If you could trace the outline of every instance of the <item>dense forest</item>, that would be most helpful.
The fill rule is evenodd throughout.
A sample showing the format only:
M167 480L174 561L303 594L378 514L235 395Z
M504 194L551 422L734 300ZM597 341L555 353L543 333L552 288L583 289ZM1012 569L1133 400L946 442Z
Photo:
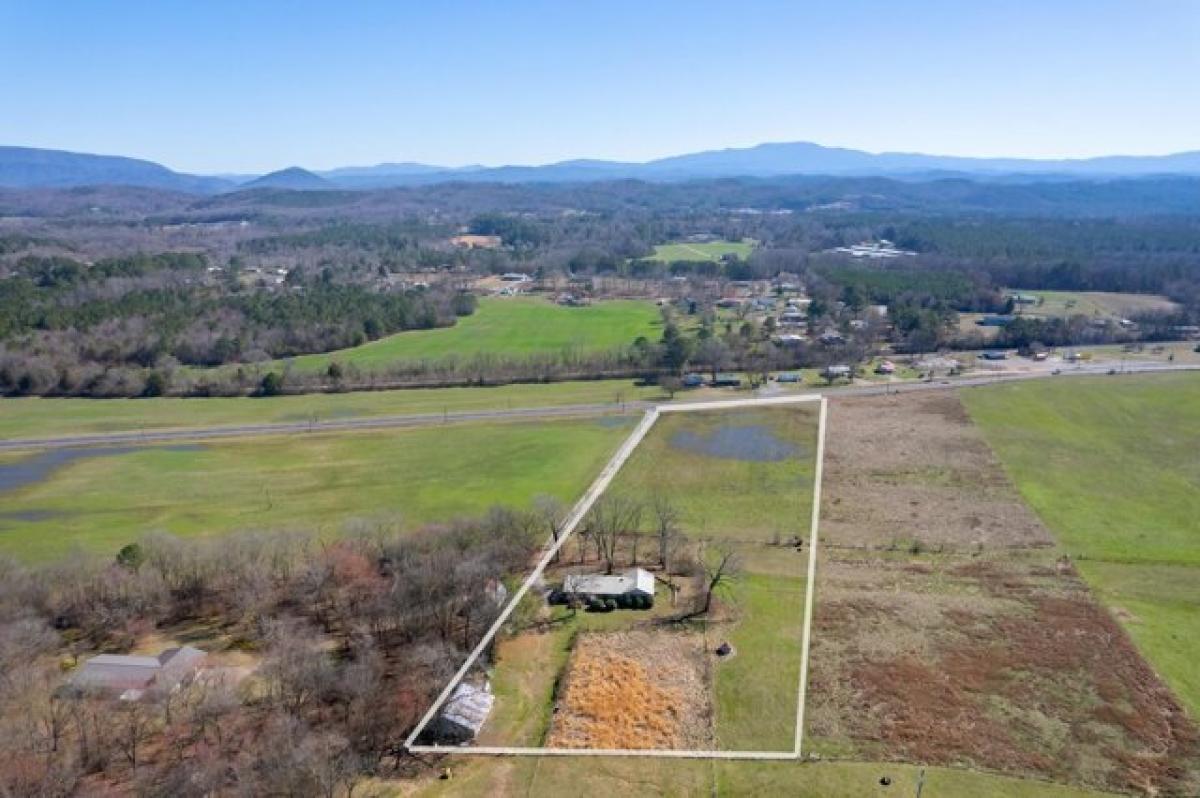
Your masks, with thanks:
M1005 313L1004 289L1136 292L1166 295L1178 311L1138 319L1142 338L1161 338L1200 319L1200 180L1179 178L1042 182L809 177L778 179L733 179L664 184L623 181L580 184L448 184L369 191L295 191L261 189L209 197L110 187L0 192L0 391L19 394L119 395L262 391L262 377L255 364L299 354L335 350L405 330L448 325L474 309L474 294L466 290L476 278L518 271L551 285L619 285L622 296L689 298L672 309L679 316L703 316L730 283L791 276L812 295L811 328L847 332L849 343L864 349L872 340L846 326L867 304L887 304L892 314L891 342L904 352L981 343L955 327L959 312ZM288 389L305 390L360 384L442 384L625 374L670 374L676 367L661 339L603 355L394 364L376 373L296 377ZM715 324L681 324L697 368L709 361L753 371L754 364L808 365L846 353L772 345L770 326ZM1093 342L1106 334L1071 320L1026 321L998 341ZM749 257L661 259L655 245L683 240L756 241ZM837 248L882 239L914 254L895 260L859 260L834 252ZM455 237L468 232L496 245L456 246ZM227 364L240 368L197 379L195 370Z

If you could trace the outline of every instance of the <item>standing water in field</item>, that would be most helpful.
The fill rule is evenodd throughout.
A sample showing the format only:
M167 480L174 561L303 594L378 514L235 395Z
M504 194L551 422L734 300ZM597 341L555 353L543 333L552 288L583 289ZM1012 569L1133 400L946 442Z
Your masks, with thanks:
M198 444L182 444L157 447L125 446L56 449L44 452L11 463L0 463L0 494L37 484L47 478L56 470L77 461L100 457L117 456L142 451L164 450L169 451L199 451L205 447Z
M672 446L712 457L761 462L776 462L798 457L803 453L803 447L796 443L782 439L766 424L732 424L719 426L707 431L680 430L671 437L670 442Z

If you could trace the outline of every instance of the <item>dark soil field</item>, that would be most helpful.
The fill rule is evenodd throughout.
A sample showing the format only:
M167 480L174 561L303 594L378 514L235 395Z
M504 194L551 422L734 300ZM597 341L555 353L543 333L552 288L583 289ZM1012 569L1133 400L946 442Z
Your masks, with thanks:
M1173 695L1147 664L1114 618L1096 601L1069 561L1056 561L1049 534L1016 493L952 393L838 400L831 403L825 481L824 557L818 568L808 712L808 749L825 755L968 766L1123 792L1166 795L1200 795L1200 737Z

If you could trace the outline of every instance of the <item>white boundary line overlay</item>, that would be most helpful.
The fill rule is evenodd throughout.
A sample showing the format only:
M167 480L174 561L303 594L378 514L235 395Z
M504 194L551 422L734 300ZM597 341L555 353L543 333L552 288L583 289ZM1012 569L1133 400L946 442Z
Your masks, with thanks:
M649 410L606 465L569 514L556 541L548 545L536 567L521 585L499 616L438 696L405 741L403 746L411 753L500 756L605 756L692 759L790 760L800 758L801 752L814 593L827 409L827 398L820 394L804 394L791 396L660 405ZM663 413L695 412L806 403L819 402L817 445L813 485L808 568L794 748L787 751L647 749L581 749L530 747L419 745L415 742L496 636L501 628L629 458Z

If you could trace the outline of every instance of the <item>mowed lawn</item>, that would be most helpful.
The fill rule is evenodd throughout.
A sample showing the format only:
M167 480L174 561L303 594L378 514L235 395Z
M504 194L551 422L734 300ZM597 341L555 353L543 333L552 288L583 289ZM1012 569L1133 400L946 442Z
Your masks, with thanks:
M749 240L734 242L722 240L702 243L680 243L656 245L653 255L648 259L666 262L689 261L718 261L726 255L735 255L742 259L748 258L756 244Z
M572 503L584 490L632 427L633 417L619 419L452 425L407 430L304 434L211 442L194 449L146 447L130 452L77 460L54 470L43 481L0 493L0 551L30 560L47 560L76 548L109 554L147 532L162 531L184 536L217 535L239 529L283 529L336 535L354 520L414 526L426 522L480 514L493 505L528 506L533 497L544 493ZM5 454L0 465L13 463L22 455Z
M435 360L451 357L469 358L479 355L518 357L569 350L581 352L607 351L630 345L640 335L656 340L661 334L661 314L652 302L637 300L609 300L582 307L565 307L537 297L495 297L481 299L475 314L459 318L452 327L402 332L349 349L294 358L294 367L303 370L321 370L333 361L369 369L382 367L396 361Z
M1029 382L963 390L963 400L1025 498L1052 531L1067 554L1196 718L1200 718L1200 551L1200 373Z
M95 399L53 398L0 398L0 439L6 440L145 430L180 429L251 424L309 422L413 414L431 414L533 407L612 403L617 411L621 402L646 399L661 400L666 398L656 386L639 386L632 380L599 380L593 381L487 387L446 388L266 397Z

